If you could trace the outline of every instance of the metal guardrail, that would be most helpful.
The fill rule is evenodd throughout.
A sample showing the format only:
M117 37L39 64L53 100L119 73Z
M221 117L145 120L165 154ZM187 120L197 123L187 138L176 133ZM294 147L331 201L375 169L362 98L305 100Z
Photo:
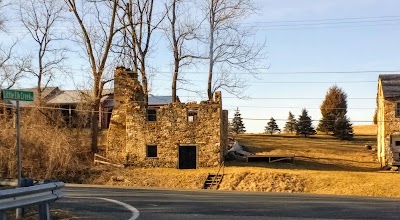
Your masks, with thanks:
M39 205L39 220L45 220L50 219L49 207L49 203L54 201L65 196L61 189L66 185L62 182L52 182L54 183L49 183L27 187L18 188L14 189L2 190L0 192L0 220L6 220L6 215L5 211L17 208L20 208L35 205Z

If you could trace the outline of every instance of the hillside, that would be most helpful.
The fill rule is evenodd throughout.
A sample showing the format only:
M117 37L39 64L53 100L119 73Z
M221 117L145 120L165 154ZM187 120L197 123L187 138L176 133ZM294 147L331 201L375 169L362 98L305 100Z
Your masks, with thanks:
M258 154L296 154L295 164L279 163L266 163L262 162L250 163L233 161L227 162L224 171L225 175L219 190L263 191L268 192L298 192L309 193L371 196L400 197L400 188L395 187L388 190L387 183L398 181L398 174L380 170L379 164L376 160L376 152L372 150L367 150L364 145L376 145L376 136L371 134L374 128L370 126L359 127L355 126L356 135L354 141L341 141L326 135L318 135L308 138L298 137L294 135L240 135L236 138L250 150ZM203 168L195 170L182 170L163 168L128 168L122 169L103 167L97 167L95 174L86 183L143 187L181 188L192 189L200 189L208 173L216 173L219 168ZM367 133L362 135L361 131Z

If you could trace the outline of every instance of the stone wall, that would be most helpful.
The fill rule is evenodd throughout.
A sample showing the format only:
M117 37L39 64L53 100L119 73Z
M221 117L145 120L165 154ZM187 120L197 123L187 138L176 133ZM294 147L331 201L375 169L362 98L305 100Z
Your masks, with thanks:
M394 98L384 98L381 82L379 79L378 86L378 98L377 103L378 107L377 112L377 118L378 128L377 141L378 147L377 152L379 161L381 162L381 166L390 165L395 161L393 160L399 160L399 155L400 149L393 147L391 142L393 137L400 137L400 117L396 117L396 104L400 99Z
M179 155L178 150L180 146L197 146L197 167L216 167L223 160L223 156L227 146L227 125L228 116L227 111L222 111L222 101L220 92L216 92L213 100L196 103L182 103L178 102L162 106L156 108L156 121L147 121L147 108L143 105L144 97L139 82L131 76L123 73L123 68L118 68L115 73L115 104L111 120L108 137L107 157L115 161L137 166L150 167L170 167L177 168ZM157 158L148 158L146 154L146 145L157 145ZM189 112L197 112L197 116L195 116L193 121L189 120ZM124 81L124 84L119 82ZM129 80L125 79L127 76Z
M112 158L116 162L125 163L127 154L126 149L126 121L127 107L131 105L132 101L139 105L141 102L134 102L139 100L143 100L144 95L136 74L129 70L122 67L117 67L114 73L114 106L109 126L107 137L107 142L106 153L107 157Z

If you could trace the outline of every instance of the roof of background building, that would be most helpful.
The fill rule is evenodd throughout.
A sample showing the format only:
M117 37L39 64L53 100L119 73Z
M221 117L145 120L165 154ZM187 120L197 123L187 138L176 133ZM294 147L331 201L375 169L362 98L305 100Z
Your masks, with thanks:
M157 96L149 95L148 102L149 105L164 105L172 103L172 96Z
M378 76L381 81L384 98L389 98L400 97L400 74L383 74Z
M83 103L88 102L93 96L92 90L61 90L57 87L48 87L42 93L46 100L46 104L51 105L65 105ZM149 95L149 105L153 106L157 106L164 105L172 103L172 96L157 96ZM113 106L114 103L112 99L113 93L113 89L103 89L103 95L101 102L108 100L107 106ZM17 89L19 90L28 91L32 91L35 93L34 97L37 97L35 88L28 88L26 89ZM21 107L26 106L32 105L34 102L20 102ZM15 101L5 102L7 103L11 103L15 106Z

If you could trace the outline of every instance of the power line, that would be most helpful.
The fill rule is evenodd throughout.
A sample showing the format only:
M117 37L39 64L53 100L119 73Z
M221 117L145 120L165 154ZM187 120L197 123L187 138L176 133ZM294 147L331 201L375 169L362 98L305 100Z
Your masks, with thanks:
M244 28L249 27L256 27L260 30L287 30L310 29L333 28L365 27L371 26L394 25L399 25L400 23L387 23L390 22L396 22L400 21L400 16L383 16L379 17L370 17L372 19L381 18L377 20L364 20L369 17L360 18L353 18L331 19L308 20L288 21L254 22L243 22L238 24L246 24L241 26ZM18 32L23 33L26 29L22 26L15 26L8 28L11 32L18 33ZM74 26L61 25L53 27L53 31L65 31ZM358 24L360 25L343 26L343 24ZM202 30L209 30L205 26L199 29ZM162 30L157 29L154 31L162 33ZM337 21L335 22L322 22L324 21ZM282 27L285 29L278 29ZM322 25L329 25L327 26L321 26ZM391 17L393 19L387 19ZM312 27L306 27L310 25ZM315 27L319 26L321 27Z
M276 27L278 28L270 28L268 27L259 29L259 31L279 31L301 30L305 30L324 29L329 29L348 28L353 28L372 27L378 27L389 26L400 25L400 21L399 23L387 24L378 24L380 25L374 24L369 24L371 25L366 24L356 25L338 26L330 26L312 27L304 27L282 28Z
M240 108L250 108L267 109L301 109L305 107L286 106L237 106L227 105L223 105L224 107L233 108L239 107ZM371 110L376 108L360 107L358 108L324 108L322 109L338 110L350 109L351 110ZM307 110L312 109L321 109L320 107L308 107L306 108Z
M340 18L336 18L318 19L300 20L291 20L273 21L264 21L246 22L239 22L242 24L249 24L256 23L254 24L265 23L289 23L308 22L314 22L329 21L333 21L352 20L359 20L370 19L395 18L400 18L400 16L399 16L395 15L397 16L381 16L363 17L356 17Z
M316 97L246 97L246 99L240 99L243 100L243 101L250 100L317 100L326 99L323 97L318 98ZM360 97L350 98L352 97L346 99L364 100L375 100L379 98ZM238 97L224 97L222 98L231 99L239 99Z
M385 20L364 21L349 21L335 22L331 22L313 23L305 23L287 24L276 24L264 25L260 27L288 27L307 26L326 25L349 24L361 24L374 23L385 22L400 21L400 19L387 19Z
M242 118L243 120L256 121L268 121L271 119L269 118ZM369 122L373 122L373 120L350 120L350 122L359 122L357 123L365 122L363 123ZM397 123L397 121L391 120L388 120L384 121L377 121L378 123L382 122L389 123ZM313 119L309 120L303 120L305 121L318 122L321 120L319 119ZM276 119L274 118L275 121L286 121L289 119ZM228 120L232 120L233 118L229 117ZM334 120L326 120L329 121L336 121Z
M247 81L246 79L246 83L251 83L270 84L323 84L325 83L330 84L341 83L339 84L346 83L377 83L377 81L367 81L369 80L363 81L267 81L263 80L257 81ZM180 81L197 82L207 82L207 80L200 80L184 79L180 79L177 81L182 80ZM164 81L167 79L153 79L151 80L158 81Z
M231 74L255 75L285 75L300 74L298 75L305 74L352 74L373 73L400 73L400 69L398 70L365 70L343 71L293 71L271 72L247 72L241 71L243 72L228 72ZM178 73L181 74L208 74L208 72L206 71L182 71ZM167 71L163 70L164 71L157 71L154 73L164 73L171 74L173 73L172 69L171 71ZM262 70L269 70L269 68L255 68L251 70L253 71ZM71 70L78 71L82 71L82 69L77 69L71 68ZM215 75L223 72L213 71Z

